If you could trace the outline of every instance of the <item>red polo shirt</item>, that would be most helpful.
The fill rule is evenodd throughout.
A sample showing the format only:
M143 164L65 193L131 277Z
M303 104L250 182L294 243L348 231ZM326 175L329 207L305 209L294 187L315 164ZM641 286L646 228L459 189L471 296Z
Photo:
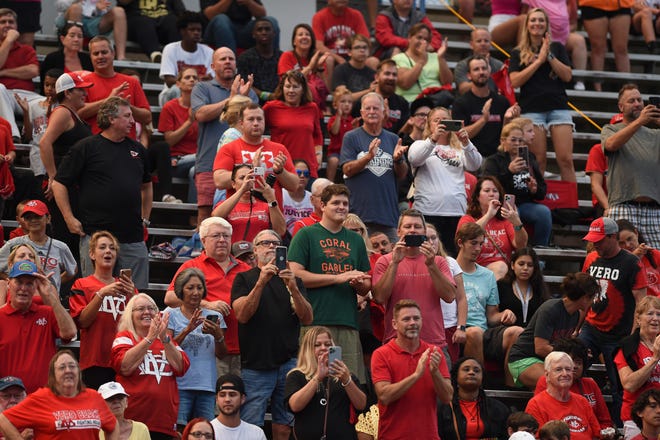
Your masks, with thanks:
M13 308L8 302L0 310L0 373L0 377L11 375L22 378L28 395L46 384L48 377L48 367L50 360L56 351L55 339L59 337L60 331L52 307L32 303L25 313Z
M206 301L212 301L222 300L231 306L231 290L234 279L237 274L251 269L251 266L230 256L230 264L226 273L214 259L208 256L204 250L201 255L182 264L174 276L167 290L174 290L174 281L180 272L188 268L192 267L200 269L204 274L206 279L207 293ZM228 354L240 354L238 338L238 331L237 320L233 309L231 309L229 316L224 317L227 327L225 335L225 342L228 350Z

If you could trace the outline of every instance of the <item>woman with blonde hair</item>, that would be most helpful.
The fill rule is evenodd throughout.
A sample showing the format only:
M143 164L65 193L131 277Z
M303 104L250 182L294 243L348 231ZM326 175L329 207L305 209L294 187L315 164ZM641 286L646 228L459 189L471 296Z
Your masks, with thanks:
M522 223L534 225L534 232L531 242L533 246L547 246L549 242L552 228L552 217L549 208L538 202L545 198L547 187L541 171L533 153L529 151L526 157L519 156L519 147L524 144L523 131L519 126L513 123L509 123L504 126L501 133L501 143L496 154L486 158L483 169L483 175L495 177L501 185L505 193L515 196L515 204ZM520 233L515 248L526 246L522 241L522 234ZM521 232L520 226L515 219L514 228ZM498 202L503 204L503 199Z
M424 133L424 139L416 141L408 148L408 159L412 168L415 187L413 207L423 213L426 222L434 225L439 233L444 247L450 254L455 254L456 250L453 239L460 217L465 214L467 199L465 187L465 171L476 171L481 166L483 159L480 153L470 140L467 131L463 128L455 132L441 122L452 118L448 109L441 107L436 107L429 112Z
M335 346L330 330L326 327L316 326L309 329L302 338L296 367L288 373L285 388L285 403L294 414L294 435L299 440L326 438L357 439L356 432L351 421L351 404L358 412L366 407L366 396L360 388L357 377L349 371L347 366L339 359L328 362L330 348Z
M363 221L361 220L359 216L353 213L348 213L343 223L344 227L359 234L363 239L367 248L368 255L372 255L373 249L371 242L368 236L367 228Z
M566 48L559 42L552 42L548 14L542 8L535 8L530 10L526 17L521 36L520 44L512 51L509 72L513 88L520 87L520 104L523 117L531 118L535 126L536 134L530 150L536 155L541 172L545 172L547 146L546 129L550 131L562 180L569 181L576 181L572 155L573 149L572 133L574 125L567 103L566 84L572 80L572 71Z
M154 300L147 294L139 293L128 302L119 323L116 336L112 345L112 363L117 374L116 381L121 384L129 395L129 405L125 414L127 418L141 421L147 425L153 440L169 440L176 435L175 429L179 405L179 397L176 377L184 376L190 365L189 358L178 344L167 332L169 313L165 313L161 316Z

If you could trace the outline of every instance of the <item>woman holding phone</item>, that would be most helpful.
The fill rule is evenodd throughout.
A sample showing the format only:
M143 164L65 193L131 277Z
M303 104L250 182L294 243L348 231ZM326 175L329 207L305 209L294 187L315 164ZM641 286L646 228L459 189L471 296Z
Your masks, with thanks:
M538 202L545 198L547 187L534 154L526 148L523 131L518 124L510 123L504 126L501 132L501 143L496 154L488 157L484 163L482 174L496 177L506 193L515 196L515 205L517 206L520 218L524 224L533 226L534 232L531 242L531 246L548 246L552 227L552 217L549 208Z
M366 407L366 396L360 388L357 377L351 373L341 359L337 358L330 362L330 350L333 350L333 357L339 354L328 328L316 326L309 329L302 339L296 367L287 376L285 388L285 403L294 414L294 435L299 440L316 440L320 438L357 439L357 435L351 420L351 404L355 410L360 411Z
M408 159L412 170L415 187L413 207L423 213L426 222L434 225L439 233L444 247L450 255L456 255L454 237L459 219L466 213L467 197L465 187L465 171L476 171L481 166L483 159L480 153L470 140L467 131L461 127L448 127L443 121L451 120L450 111L443 107L436 107L429 112L422 140L415 141L409 148ZM452 132L450 128L457 128Z
M493 271L498 281L504 277L507 273L512 251L526 246L528 237L515 205L515 195L505 194L501 184L494 176L484 176L478 180L470 200L466 215L459 221L458 227L465 223L473 222L478 224L486 230L486 239L478 258L477 263Z
M179 308L166 308L170 316L167 328L168 335L181 346L190 359L190 367L186 374L177 378L179 397L179 410L176 424L183 429L191 418L202 417L210 420L214 418L215 400L215 384L217 376L215 358L225 355L224 331L226 324L219 313L201 307L201 302L207 295L205 277L202 271L196 268L188 268L179 273L174 281L174 293L183 302Z

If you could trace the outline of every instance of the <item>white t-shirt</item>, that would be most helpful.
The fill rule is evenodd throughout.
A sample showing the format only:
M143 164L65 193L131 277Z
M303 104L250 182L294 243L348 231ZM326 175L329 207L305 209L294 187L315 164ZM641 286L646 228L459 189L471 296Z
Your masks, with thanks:
M212 61L213 51L210 47L204 44L198 43L196 52L191 52L185 51L182 47L180 41L166 44L162 52L161 67L159 73L159 77L163 80L165 75L177 76L179 71L184 68L193 68L197 70L198 76L209 75L213 77L214 73L210 66Z
M311 193L309 191L305 191L305 195L301 201L295 201L290 195L287 190L282 191L283 201L282 211L286 221L287 230L291 233L293 233L293 226L295 222L303 218L309 217L314 210L310 197Z
M244 421L237 427L233 428L227 427L220 422L216 417L211 421L215 434L215 440L266 440L266 436L261 428L255 425L250 424Z
M456 301L454 300L450 303L440 300L443 315L444 325L445 329L457 326L457 310ZM462 274L463 272L460 266L454 258L447 256L446 259L453 277Z

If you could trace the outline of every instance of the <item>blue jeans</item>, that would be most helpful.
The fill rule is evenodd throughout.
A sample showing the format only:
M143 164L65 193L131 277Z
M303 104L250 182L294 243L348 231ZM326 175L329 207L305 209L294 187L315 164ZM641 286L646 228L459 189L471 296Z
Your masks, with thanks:
M204 34L204 39L206 43L216 48L227 47L236 52L237 47L246 49L254 46L256 43L252 36L252 32L255 22L254 18L244 25L234 23L226 14L218 14L208 24ZM277 21L274 17L266 16L264 18L271 22L274 32L273 45L275 50L279 49L280 28Z
M610 382L612 390L612 408L610 412L613 421L617 427L622 426L620 415L622 403L622 395L621 386L617 369L613 359L615 351L619 345L621 339L603 333L593 327L589 324L585 323L580 332L578 338L590 349L594 360L602 352L608 378Z
M196 154L189 154L180 157L175 167L172 167L172 177L188 178L188 188L187 203L197 203L197 193L194 179L195 173L195 169L194 167L196 158Z
M241 409L241 419L247 422L263 427L265 414L269 400L271 404L272 422L282 425L292 425L293 421L293 414L286 410L284 403L284 396L286 376L288 372L296 366L296 359L292 358L277 369L267 370L261 370L241 369L241 375L245 384L246 394L247 398Z
M534 228L534 233L531 242L531 246L546 246L549 244L552 227L552 217L550 209L545 205L538 203L529 202L518 205L520 217L523 223L532 225Z
M209 391L191 390L183 390L179 389L179 407L177 419L177 425L185 426L190 419L201 417L211 421L214 417L215 401L215 394Z

